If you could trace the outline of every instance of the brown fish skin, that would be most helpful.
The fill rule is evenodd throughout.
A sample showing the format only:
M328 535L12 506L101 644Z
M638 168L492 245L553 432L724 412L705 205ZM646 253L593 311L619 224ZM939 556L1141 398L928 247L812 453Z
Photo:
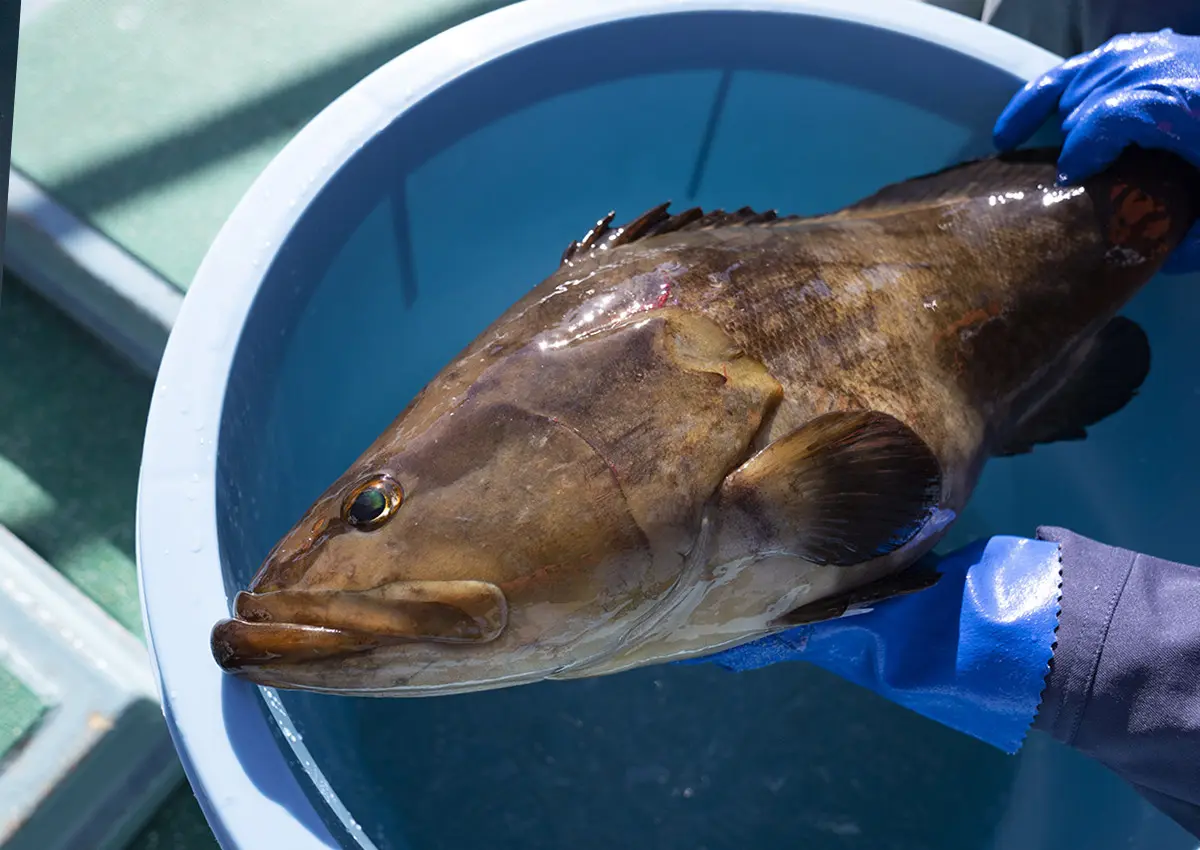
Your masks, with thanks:
M622 228L598 227L566 252L561 268L514 305L423 390L269 554L241 604L261 617L254 623L239 615L214 627L213 653L224 668L262 684L359 695L419 696L613 672L646 663L711 652L814 617L838 616L853 595L868 599L918 590L929 577L897 575L938 542L946 519L965 505L987 458L1073 437L1129 400L1144 376L1148 355L1137 327L1109 320L1158 269L1198 215L1196 173L1170 154L1134 149L1080 187L1055 186L1057 151L1040 150L973 162L898 184L834 214L811 218L653 210ZM347 500L383 475L403 493L379 527L362 531L347 522Z

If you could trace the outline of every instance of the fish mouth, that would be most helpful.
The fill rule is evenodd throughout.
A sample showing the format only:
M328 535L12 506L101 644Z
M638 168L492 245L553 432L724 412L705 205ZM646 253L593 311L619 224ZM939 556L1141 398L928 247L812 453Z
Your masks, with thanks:
M282 590L263 593L239 592L235 599L233 617L218 621L211 633L211 651L219 666L229 673L248 672L265 666L294 665L353 656L383 647L410 643L483 644L497 639L506 628L508 608L503 590L488 581L402 581L363 591L321 590Z

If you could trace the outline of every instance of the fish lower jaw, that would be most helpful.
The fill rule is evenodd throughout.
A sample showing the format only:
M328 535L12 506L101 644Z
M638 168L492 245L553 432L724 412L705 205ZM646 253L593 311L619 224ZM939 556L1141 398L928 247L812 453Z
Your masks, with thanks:
M254 678L256 668L328 660L360 654L389 643L389 638L335 628L288 623L250 622L236 617L219 621L213 628L210 639L212 654L218 665L227 672Z
M286 623L255 623L232 617L218 622L212 630L211 645L213 657L225 672L259 686L349 696L432 696L502 687L505 683L472 682L426 685L391 684L379 686L348 684L328 684L333 678L328 669L330 663L362 656L383 649L398 647L413 641L334 628Z
M484 678L457 678L451 681L427 683L408 683L423 676L423 664L413 662L403 650L436 642L305 624L248 621L235 617L219 621L211 631L211 648L214 659L226 673L261 687L358 697L419 697L463 694L537 682L548 678L553 668ZM395 653L394 663L385 655L372 660L359 674L348 674L348 661L381 653ZM472 642L442 641L448 650L453 645L467 650Z
M415 698L463 695L501 689L544 681L552 677L546 672L519 674L506 677L459 681L443 684L419 685L394 684L377 686L325 685L318 682L297 682L275 671L263 670L241 677L248 679L255 685L283 690L300 690L313 693L360 698Z

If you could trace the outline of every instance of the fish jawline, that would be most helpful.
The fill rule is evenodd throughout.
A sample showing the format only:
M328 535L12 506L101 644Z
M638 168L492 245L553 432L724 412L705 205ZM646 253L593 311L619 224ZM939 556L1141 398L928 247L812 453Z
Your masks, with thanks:
M651 640L666 624L668 631L685 621L702 602L709 589L709 584L700 580L709 562L715 537L713 531L716 500L714 496L706 505L702 515L700 526L692 546L684 557L684 564L677 577L661 600L631 624L622 636L608 649L549 672L544 678L559 680L590 677L597 668Z
M326 687L315 684L299 684L284 678L277 678L271 671L263 669L253 669L233 674L249 679L256 685L284 690L297 690L328 695L370 698L418 698L455 695L502 689L514 686L537 683L551 678L550 671L541 671L493 679L432 685L391 685L374 688L368 687Z

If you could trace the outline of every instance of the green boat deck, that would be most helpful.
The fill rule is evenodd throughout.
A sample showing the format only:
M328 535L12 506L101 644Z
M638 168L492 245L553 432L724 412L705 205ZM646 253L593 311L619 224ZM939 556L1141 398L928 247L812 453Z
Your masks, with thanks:
M441 30L506 3L486 0L398 3L391 0L289 0L287 4L212 0L166 3L107 4L86 0L59 0L32 19L21 32L13 146L14 165L56 199L148 265L175 287L185 290L213 238L232 209L265 165L308 120L353 84L390 59Z
M134 550L134 526L138 462L152 382L12 276L6 274L0 299L0 408L7 412L0 422L0 524L6 526L126 628L140 636L142 631ZM183 783L130 847L188 850L217 847L188 786ZM10 673L0 667L0 762L37 721L42 708L36 696Z
M417 4L375 0L294 0L286 4L250 4L234 0L107 4L84 0L24 0L19 52L6 269L0 296L0 473L0 524L139 640L142 636L135 559L135 504L139 461L156 360L182 296L223 221L265 165L308 120L358 80L404 50L448 27L513 0L440 0ZM212 848L217 845L186 782L182 781L156 811L139 815L140 830L127 846L138 850ZM0 775L54 711L15 671L0 634Z
M4 754L15 750L27 737L39 721L46 707L36 694L24 685L22 681L3 667L0 667L0 754ZM0 755L0 767L5 759Z

